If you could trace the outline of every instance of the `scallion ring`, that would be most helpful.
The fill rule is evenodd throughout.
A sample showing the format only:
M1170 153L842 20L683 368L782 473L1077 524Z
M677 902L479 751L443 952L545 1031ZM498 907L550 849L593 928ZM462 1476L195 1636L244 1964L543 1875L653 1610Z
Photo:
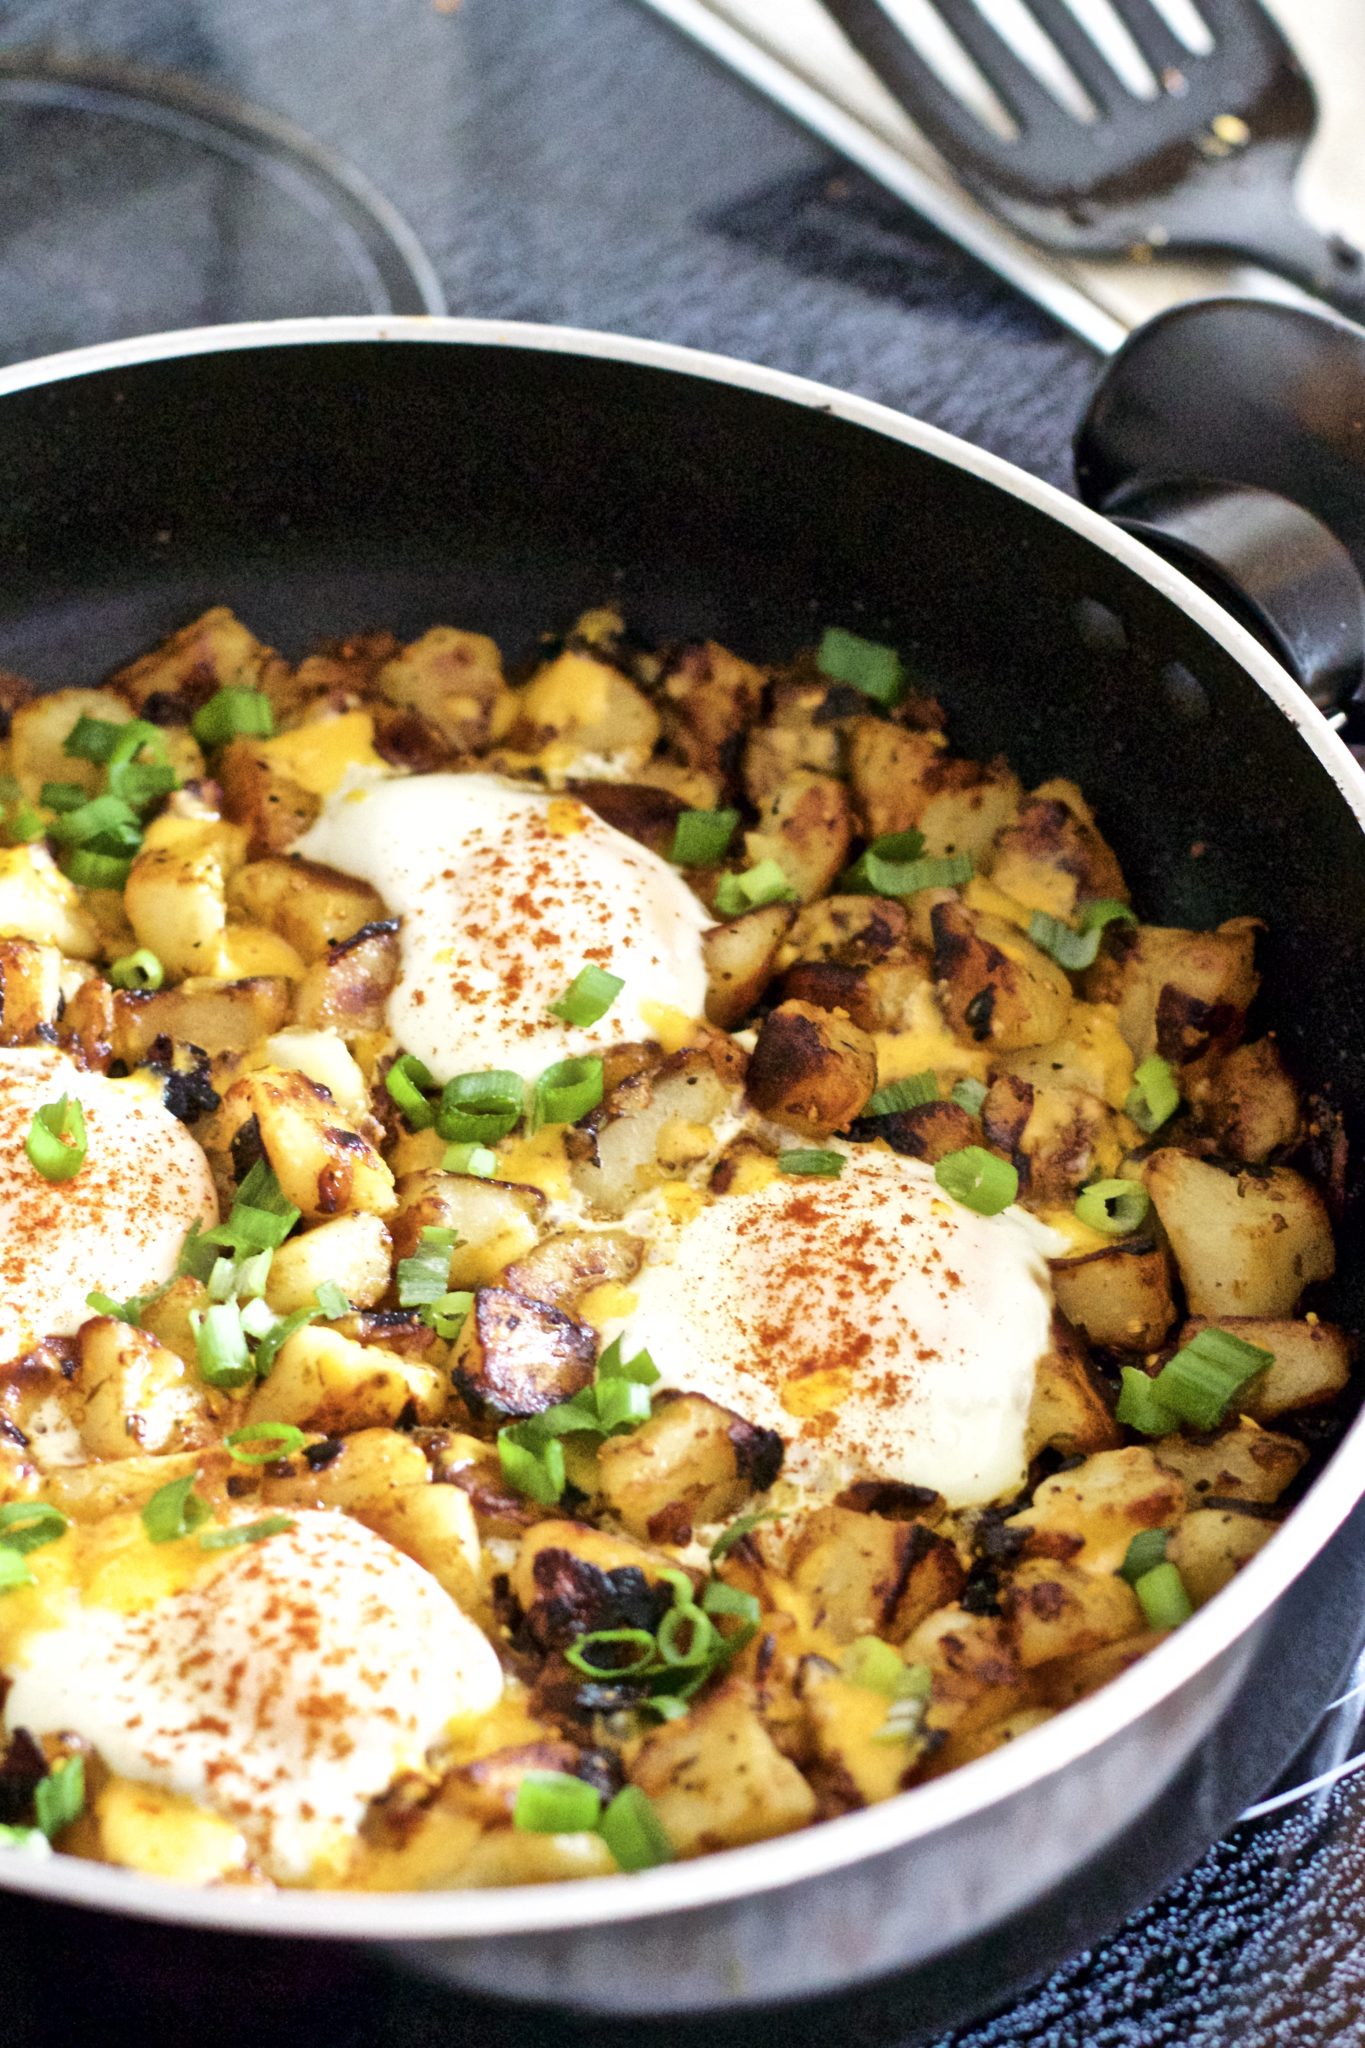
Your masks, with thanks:
M936 1163L934 1170L937 1183L947 1194L982 1216L995 1216L1016 1200L1019 1183L1017 1170L1011 1163L979 1146L969 1146L949 1154Z
M39 1501L19 1501L0 1506L0 1545L23 1556L58 1540L70 1526L68 1517L53 1504Z
M245 1525L240 1524L201 1533L198 1539L200 1548L206 1551L219 1551L256 1543L278 1534L288 1533L296 1526L289 1515L276 1514Z
M252 1466L267 1465L302 1449L307 1440L304 1432L294 1424L274 1421L264 1421L254 1425L246 1425L227 1434L224 1440L230 1456L237 1463Z
M876 1090L862 1110L863 1117L880 1117L895 1114L925 1105L938 1099L938 1084L936 1074L926 1071L890 1083Z
M1176 1564L1167 1560L1150 1569L1135 1582L1134 1589L1148 1626L1154 1630L1170 1630L1179 1626L1193 1614L1193 1605Z
M435 1123L436 1109L428 1097L436 1085L428 1067L414 1055L405 1052L395 1059L385 1073L385 1089L413 1131L430 1128Z
M80 1099L63 1094L57 1101L41 1105L34 1113L25 1144L27 1157L37 1172L46 1180L56 1183L68 1182L77 1175L87 1159L88 1140L83 1110Z
M602 1060L594 1055L558 1061L540 1075L534 1086L531 1119L532 1130L537 1130L547 1125L576 1123L601 1102L604 1088L604 1070Z
M560 998L549 1006L550 1013L574 1028L586 1028L598 1022L611 1008L625 984L623 978L612 974L598 966L589 963L579 971Z
M1146 1189L1138 1182L1120 1178L1092 1182L1076 1199L1074 1210L1079 1221L1106 1236L1124 1236L1139 1228L1148 1214L1150 1202Z
M626 1872L655 1867L672 1861L675 1853L664 1826L647 1794L638 1786L628 1783L615 1796L601 1815L598 1831L621 1871Z
M677 817L669 858L673 863L686 867L714 867L724 859L740 820L740 813L735 809L701 810L685 809Z
M142 1524L149 1541L158 1544L180 1539L191 1534L210 1518L211 1508L193 1489L199 1474L191 1473L182 1478L168 1482L154 1492L141 1511Z
M834 681L846 683L885 708L892 708L904 695L906 679L904 665L896 648L872 641L838 626L824 629L816 654L816 665L822 674Z
M453 1077L443 1088L435 1120L438 1134L448 1142L467 1142L491 1145L509 1133L521 1118L524 1110L524 1086L518 1074L505 1070L466 1073Z
M1157 1054L1152 1054L1135 1069L1133 1085L1124 1104L1126 1113L1144 1134L1151 1135L1168 1121L1179 1107L1180 1093L1172 1068L1166 1060Z
M584 1675L597 1681L627 1678L643 1673L655 1663L657 1651L654 1637L646 1630L638 1628L618 1628L594 1631L580 1635L563 1653L565 1660ZM589 1651L597 1646L617 1648L624 1652L628 1645L632 1655L623 1654L599 1661L588 1655Z
M239 686L229 686L220 689L196 712L191 723L192 734L202 747L211 750L226 744L238 736L270 738L275 730L273 712L269 698L262 692Z
M513 1810L513 1825L524 1831L554 1834L588 1832L596 1829L602 1813L601 1796L594 1786L569 1774L552 1771L527 1771L520 1781Z
M798 1149L779 1153L776 1162L778 1171L784 1175L835 1178L841 1175L846 1162L845 1155L832 1150L816 1149Z
M164 968L158 956L148 948L139 948L113 961L108 971L108 978L112 985L120 989L149 992L159 990L164 983Z

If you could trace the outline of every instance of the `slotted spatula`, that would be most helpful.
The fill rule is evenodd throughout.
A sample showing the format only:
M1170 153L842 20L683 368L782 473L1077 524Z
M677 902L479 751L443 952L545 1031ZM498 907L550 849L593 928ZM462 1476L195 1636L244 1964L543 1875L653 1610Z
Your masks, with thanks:
M1068 109L972 0L925 0L1016 124L1013 138L1001 134L939 76L881 0L824 0L863 58L968 186L989 208L1040 243L1072 253L1154 256L1168 250L1232 251L1292 280L1342 310L1365 319L1365 260L1350 244L1317 231L1295 208L1293 179L1318 117L1314 90L1282 34L1256 0L1196 0L1212 46L1196 54L1173 31L1153 0L1108 0L1156 80L1154 97L1137 97L1065 0L1022 0L1025 7L1092 106L1092 119Z

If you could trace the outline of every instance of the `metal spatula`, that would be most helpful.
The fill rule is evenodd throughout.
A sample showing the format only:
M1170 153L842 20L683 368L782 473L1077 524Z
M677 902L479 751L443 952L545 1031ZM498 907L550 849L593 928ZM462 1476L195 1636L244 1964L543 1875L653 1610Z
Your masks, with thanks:
M1351 245L1319 232L1295 209L1294 174L1316 123L1316 95L1287 42L1256 0L1195 0L1210 42L1198 53L1176 34L1153 0L1106 0L1152 74L1153 96L1139 98L1066 0L1021 0L1034 28L1050 44L1051 70L1070 74L1069 101L1089 105L1088 117L1066 105L973 0L921 0L970 61L1017 131L1005 135L940 76L881 0L824 0L827 8L877 75L980 200L1018 229L1047 246L1075 253L1156 255L1166 250L1227 250L1251 259L1359 318L1365 318L1365 261Z

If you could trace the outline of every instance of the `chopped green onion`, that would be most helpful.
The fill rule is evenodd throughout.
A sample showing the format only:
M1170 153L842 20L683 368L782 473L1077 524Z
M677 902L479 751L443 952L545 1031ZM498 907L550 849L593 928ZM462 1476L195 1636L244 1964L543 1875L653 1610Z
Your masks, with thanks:
M726 1527L710 1546L708 1556L713 1561L720 1560L755 1528L766 1522L781 1519L782 1511L775 1509L752 1511L738 1517Z
M161 962L155 953L145 948L139 948L129 954L116 959L108 969L108 978L115 987L128 990L153 991L160 989L164 981L164 970Z
M571 1026L584 1029L596 1023L609 1011L625 984L624 979L590 963L582 968L559 999L549 1006L550 1013Z
M520 1781L513 1811L513 1826L524 1831L553 1834L595 1831L602 1814L601 1796L595 1787L576 1777L556 1771L527 1771Z
M973 1116L979 1116L988 1092L987 1085L976 1079L964 1078L953 1084L950 1100Z
M20 804L6 820L5 828L11 841L18 843L29 843L43 836L45 828L43 819L33 807L27 804Z
M58 1540L69 1527L69 1518L52 1504L38 1501L22 1501L0 1506L0 1545L23 1556Z
M648 1351L643 1349L628 1360L623 1357L622 1338L618 1335L601 1353L596 1366L597 1380L622 1379L648 1386L655 1384L660 1377L660 1372Z
M40 786L39 801L42 806L60 814L69 814L84 805L90 796L90 792L84 784L59 781L46 781Z
M905 692L905 668L900 656L893 647L871 641L842 628L830 627L824 630L816 655L816 663L821 673L833 680L847 683L882 706L889 708L895 705Z
M1135 1534L1130 1541L1119 1574L1131 1585L1135 1585L1139 1579L1165 1561L1170 1532L1164 1529L1144 1529Z
M448 1146L442 1158L441 1166L444 1171L486 1179L495 1177L497 1168L497 1156L490 1148L476 1143L462 1143Z
M1115 1411L1116 1420L1121 1424L1153 1437L1169 1435L1179 1427L1180 1417L1161 1397L1157 1390L1157 1381L1139 1368L1124 1366L1121 1370L1121 1389Z
M28 1158L38 1173L48 1181L59 1183L73 1179L85 1163L88 1143L83 1110L79 1099L63 1094L57 1101L42 1105L34 1112L25 1147Z
M500 1429L497 1440L500 1466L504 1478L518 1493L545 1506L555 1505L562 1496L566 1481L563 1445L557 1438L525 1440L526 1424L513 1424Z
M275 1249L282 1245L300 1218L300 1211L286 1199L273 1170L264 1159L256 1162L239 1185L226 1228L235 1247L248 1250ZM204 1235L212 1239L215 1232L211 1231Z
M61 844L76 847L89 845L105 853L130 853L136 850L142 839L142 829L135 812L124 799L107 792L62 811L49 827L49 835Z
M776 1162L779 1172L786 1175L835 1178L841 1176L845 1163L845 1155L835 1151L818 1149L799 1149L778 1153Z
M927 1666L906 1667L908 1672L922 1673L925 1683L924 1692L908 1691L891 1702L884 1721L872 1736L872 1741L880 1745L904 1744L916 1739L921 1734L931 1681L931 1675Z
M594 1631L579 1635L563 1653L566 1662L585 1676L599 1680L619 1679L641 1674L654 1664L656 1653L655 1639L648 1630L637 1628L617 1628ZM588 1654L590 1649L600 1646L622 1646L629 1645L634 1655L612 1657L605 1661L594 1661Z
M436 1085L428 1067L414 1055L403 1053L394 1061L385 1074L385 1089L412 1130L428 1129L435 1122L436 1108L427 1098Z
M903 1658L893 1646L873 1634L857 1637L842 1654L841 1663L844 1675L855 1685L881 1693L892 1699L904 1696L907 1667Z
M436 1226L427 1226L422 1229L418 1250L398 1263L397 1274L398 1299L401 1307L408 1308L436 1302L448 1289L451 1255L460 1241L457 1233L452 1229Z
M287 1341L301 1329L318 1318L318 1309L305 1307L296 1310L276 1322L273 1328L262 1335L256 1346L254 1358L254 1374L259 1379L264 1379L270 1372L281 1349Z
M203 1311L191 1311L190 1320L194 1331L199 1372L205 1383L216 1388L233 1389L243 1386L257 1375L249 1350L240 1311L234 1302L212 1303Z
M520 1076L505 1069L461 1074L445 1084L435 1118L439 1135L449 1142L472 1142L492 1144L509 1133L520 1119L524 1109L524 1089Z
M1076 1216L1083 1223L1107 1236L1123 1236L1137 1229L1147 1216L1150 1204L1146 1189L1139 1183L1131 1180L1115 1178L1098 1181L1083 1189L1074 1206Z
M158 1544L187 1537L200 1527L212 1514L209 1506L193 1489L199 1474L192 1473L159 1487L141 1510L142 1525L149 1540Z
M263 1298L257 1297L249 1300L240 1306L240 1317L242 1328L251 1340L260 1340L273 1331L280 1319Z
M1135 1069L1133 1086L1124 1104L1126 1113L1144 1134L1151 1135L1169 1120L1179 1106L1180 1094L1172 1069L1164 1058L1153 1053Z
M246 1425L227 1434L224 1440L230 1456L237 1463L253 1466L266 1465L301 1450L307 1440L304 1432L295 1425L283 1422L264 1421L254 1425Z
M331 1280L324 1280L315 1288L315 1299L322 1316L329 1320L336 1320L351 1313L352 1304L339 1284Z
M35 1817L42 1834L50 1840L82 1816L85 1806L84 1757L73 1755L57 1761L34 1789Z
M271 737L276 729L270 699L262 692L239 686L230 686L219 689L195 714L191 723L192 734L202 747L210 750L225 744L237 736Z
M98 719L82 714L71 729L63 744L63 752L70 757L83 759L98 765L107 764L123 727L123 722Z
M595 1389L596 1419L603 1432L609 1435L636 1427L650 1416L652 1404L649 1388L626 1380L608 1380Z
M445 1292L434 1301L424 1304L420 1310L421 1318L444 1341L452 1341L457 1338L473 1306L474 1294L466 1290Z
M128 879L132 864L131 857L84 846L74 849L67 860L66 869L70 879L82 886L94 889L121 890Z
M1164 1561L1148 1571L1135 1582L1134 1589L1149 1627L1155 1630L1170 1630L1179 1626L1193 1614L1193 1605L1177 1567L1173 1562Z
M717 865L725 856L739 822L740 813L735 809L701 810L685 809L678 815L669 857L673 863L686 867L705 867Z
M1013 1203L1018 1195L1018 1174L1013 1164L978 1146L969 1146L949 1154L937 1162L934 1169L937 1184L952 1197L983 1216L995 1216Z
M672 1607L660 1623L656 1638L660 1657L664 1664L674 1668L691 1668L710 1663L716 1632L709 1618L694 1604L685 1604Z
M865 1117L882 1117L922 1106L938 1099L938 1084L936 1075L929 1070L891 1083L875 1091L862 1112Z
M1044 912L1034 911L1030 917L1028 935L1032 942L1068 971L1081 971L1095 962L1104 928L1116 921L1137 922L1130 908L1117 900L1103 899L1087 903L1078 912L1076 927Z
M730 918L777 901L796 901L797 896L784 871L775 859L766 858L740 874L725 874L720 877L715 892L715 906L721 917Z
M919 834L891 835L875 842L838 878L837 887L842 893L867 893L899 899L907 898L927 888L953 887L969 881L975 872L973 858L968 854L895 860L881 850L890 843L917 839Z
M151 1297L131 1297L123 1303L102 1292L97 1290L87 1294L85 1303L99 1315L114 1318L135 1327L139 1325L142 1308Z
M1215 1327L1201 1330L1165 1364L1155 1381L1160 1400L1183 1420L1202 1432L1216 1428L1223 1420L1230 1403L1254 1379L1270 1367L1275 1354Z
M226 1256L215 1261L206 1282L211 1301L258 1300L264 1295L274 1251L269 1248L238 1261Z
M24 1851L41 1857L51 1853L51 1846L39 1828L20 1827L8 1824L0 1824L0 1849Z
M535 1083L531 1115L531 1129L537 1130L548 1124L574 1124L601 1103L604 1086L603 1061L594 1055L558 1061L545 1071Z
M873 869L880 876L887 876L891 870L918 863L924 852L924 835L913 827L904 831L880 836L873 840L853 864L837 878L836 888L842 892L863 893L896 893L891 891L879 889L873 881Z
M19 1551L10 1546L0 1546L0 1595L35 1584L33 1576Z
M220 1551L258 1542L278 1534L285 1533L296 1527L292 1518L283 1514L276 1514L245 1525L239 1525L203 1532L198 1539L200 1548L207 1551Z
M647 1795L636 1785L628 1784L617 1793L601 1815L597 1829L621 1871L630 1872L658 1866L673 1860L674 1851L662 1822Z
M732 1655L747 1643L757 1631L761 1615L761 1605L756 1595L712 1577L702 1591L701 1610L709 1616L731 1616L740 1618L742 1625L739 1630L720 1635L719 1640L727 1655Z

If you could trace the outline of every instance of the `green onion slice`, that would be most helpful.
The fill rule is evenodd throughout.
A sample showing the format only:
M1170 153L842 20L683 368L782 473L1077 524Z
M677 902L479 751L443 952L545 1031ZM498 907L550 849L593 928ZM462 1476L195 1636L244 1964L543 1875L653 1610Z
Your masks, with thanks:
M717 1632L707 1615L697 1605L675 1605L666 1613L658 1628L656 1640L661 1661L674 1668L691 1668L712 1663L711 1654Z
M203 1311L191 1311L191 1324L194 1330L199 1373L207 1385L222 1389L234 1389L245 1385L256 1377L256 1367L250 1354L240 1311L235 1302L210 1303Z
M1079 971L1091 966L1097 957L1103 930L1116 920L1136 924L1135 915L1126 904L1109 898L1086 903L1078 913L1075 927L1047 913L1035 910L1030 917L1028 937L1067 971Z
M776 1162L779 1172L786 1175L834 1178L841 1176L846 1160L845 1155L835 1151L818 1149L799 1149L778 1153Z
M66 1827L81 1817L85 1807L84 1759L77 1754L58 1761L34 1789L34 1806L37 1823L44 1836L51 1840Z
M86 1305L94 1310L96 1314L114 1318L134 1327L139 1325L142 1308L153 1296L131 1297L122 1303L96 1289L86 1295Z
M1140 1577L1133 1586L1149 1627L1155 1630L1170 1630L1179 1626L1193 1614L1193 1605L1177 1567L1173 1562L1163 1561Z
M1140 1368L1124 1367L1121 1371L1121 1389L1115 1411L1116 1421L1147 1436L1157 1437L1171 1434L1179 1427L1180 1417L1161 1397L1157 1390L1157 1381Z
M51 1853L49 1841L37 1827L29 1828L0 1823L0 1849L23 1851L43 1857Z
M100 765L107 764L123 727L123 722L98 719L82 714L71 729L63 744L63 752L69 757L78 758Z
M452 1341L457 1338L473 1306L474 1295L470 1290L447 1291L435 1300L423 1305L420 1312L422 1320L445 1341Z
M583 1832L596 1830L602 1812L601 1797L595 1787L576 1777L556 1771L527 1771L520 1781L513 1812L513 1826L524 1831L554 1834Z
M735 809L701 810L682 810L677 819L669 858L675 864L686 867L705 867L717 865L727 853L740 819L740 813Z
M38 811L28 804L20 804L10 813L5 822L5 829L11 842L20 844L32 842L44 835L44 822Z
M254 1374L259 1379L264 1379L269 1374L282 1347L298 1331L318 1318L318 1309L305 1307L296 1310L279 1320L261 1336L256 1346L254 1360Z
M622 1338L618 1335L601 1353L596 1366L597 1380L624 1379L649 1387L658 1381L660 1373L648 1351L643 1349L628 1360L623 1357Z
M83 1110L79 1099L63 1094L57 1101L42 1105L34 1112L25 1147L29 1161L41 1176L50 1182L61 1183L73 1179L86 1161L88 1142Z
M52 1504L38 1501L22 1501L0 1506L0 1545L23 1556L58 1540L69 1526L69 1518Z
M440 1136L449 1142L473 1142L491 1145L509 1133L521 1118L524 1108L524 1086L518 1075L505 1069L460 1074L445 1084L436 1114L436 1127Z
M840 876L836 885L842 893L869 893L894 898L907 898L928 887L954 887L971 879L975 871L972 856L965 854L922 858L923 836L913 829L902 833L886 835L873 841L849 869Z
M259 1542L277 1534L286 1533L295 1527L293 1519L287 1515L275 1514L245 1525L237 1525L203 1532L198 1539L200 1548L207 1551L225 1550Z
M858 893L884 893L874 890L870 870L872 866L886 868L916 863L924 853L924 835L914 827L900 832L882 835L872 840L855 863L839 877L836 886L841 891L846 889Z
M1164 1529L1144 1529L1133 1535L1118 1574L1134 1587L1140 1579L1165 1561L1170 1532Z
M86 803L90 796L88 788L84 784L55 781L44 781L40 786L39 801L42 806L59 814L67 814L76 810Z
M767 1522L782 1519L782 1511L777 1509L756 1510L739 1516L722 1531L709 1548L708 1555L712 1561L718 1561L726 1555L755 1528Z
M610 1802L601 1816L597 1829L621 1871L628 1872L659 1866L673 1860L674 1850L662 1822L648 1796L637 1786L628 1783Z
M594 1055L558 1061L545 1071L535 1083L531 1116L531 1129L537 1130L548 1124L574 1124L601 1103L604 1087L603 1061Z
M265 1160L257 1160L239 1185L227 1225L238 1249L276 1249L284 1242L300 1218L300 1211L284 1197L277 1175Z
M444 1171L486 1179L495 1177L497 1169L497 1156L490 1148L476 1143L461 1143L448 1146L442 1158L441 1166Z
M841 1664L845 1676L855 1685L872 1690L893 1699L905 1696L905 1682L908 1672L904 1659L892 1645L873 1635L857 1637L843 1653Z
M988 1092L987 1085L978 1080L964 1077L953 1085L950 1099L972 1116L979 1116Z
M427 1226L422 1229L418 1250L398 1263L397 1282L399 1305L404 1308L417 1307L436 1302L448 1290L451 1256L459 1241L458 1234L453 1229L437 1226Z
M304 1432L295 1425L283 1422L264 1421L254 1425L246 1425L227 1434L224 1440L230 1456L237 1463L252 1466L267 1465L302 1449L307 1440Z
M91 847L82 846L74 849L67 860L66 870L70 878L81 886L93 889L121 890L128 879L132 864L132 857Z
M816 663L821 673L833 680L846 683L886 708L894 706L904 694L906 679L904 664L895 648L868 640L845 629L830 626L824 630L816 655Z
M152 1495L141 1511L142 1525L149 1540L158 1544L183 1538L191 1534L211 1517L209 1504L193 1491L198 1474L191 1473L182 1478L165 1484Z
M563 1445L557 1438L525 1440L525 1424L514 1424L500 1429L497 1440L500 1465L503 1476L518 1493L545 1506L555 1505L562 1497L566 1481Z
M656 1657L655 1638L647 1630L635 1628L617 1628L589 1632L581 1635L563 1652L565 1660L581 1673L595 1680L621 1679L641 1674L654 1665ZM588 1652L599 1647L607 1647L613 1653L604 1659L593 1658Z
M324 1280L315 1288L315 1299L322 1316L329 1320L337 1320L351 1313L352 1305L344 1291L336 1281Z
M1148 1214L1150 1202L1146 1189L1138 1182L1119 1178L1098 1181L1084 1188L1074 1204L1075 1215L1083 1223L1107 1236L1123 1236L1139 1228Z
M895 1114L925 1105L938 1099L938 1082L935 1073L927 1071L888 1084L874 1092L861 1114L866 1117L879 1117Z
M153 991L160 989L164 981L164 969L157 955L149 949L139 948L129 954L116 959L108 969L108 978L115 987L128 990Z
M1222 1422L1229 1406L1245 1387L1273 1364L1273 1352L1251 1344L1227 1331L1212 1327L1200 1331L1168 1361L1156 1378L1159 1399L1184 1421L1200 1431L1212 1430Z
M72 807L53 806L62 813L50 825L49 836L61 844L74 847L89 845L102 852L131 854L141 843L142 829L134 809L123 799L107 792Z
M717 884L714 899L717 912L724 918L736 917L756 908L778 901L797 901L797 896L784 871L775 859L766 858L742 873L721 875Z
M1167 1061L1153 1053L1135 1069L1133 1086L1124 1104L1126 1113L1144 1134L1151 1135L1169 1120L1179 1106L1180 1095L1173 1071Z
M239 736L271 737L275 730L273 712L269 698L262 692L238 686L220 688L194 715L191 724L192 736L206 749L214 749Z
M967 1207L984 1216L995 1216L1016 1200L1018 1192L1018 1174L1013 1164L978 1146L969 1146L947 1155L935 1165L935 1179L944 1191Z
M573 1027L586 1028L598 1022L609 1011L625 984L623 978L612 974L597 966L589 964L581 969L560 998L549 1006L550 1013Z
M35 1580L20 1552L11 1546L0 1545L0 1596L34 1584Z
M428 1067L414 1055L405 1052L394 1061L385 1074L385 1089L412 1130L428 1129L435 1122L436 1108L427 1098L436 1085Z

